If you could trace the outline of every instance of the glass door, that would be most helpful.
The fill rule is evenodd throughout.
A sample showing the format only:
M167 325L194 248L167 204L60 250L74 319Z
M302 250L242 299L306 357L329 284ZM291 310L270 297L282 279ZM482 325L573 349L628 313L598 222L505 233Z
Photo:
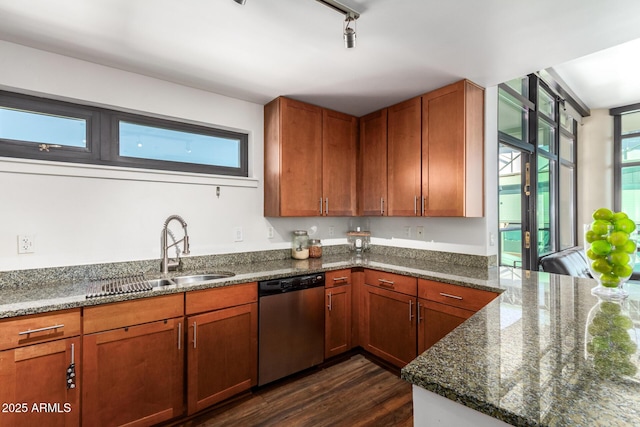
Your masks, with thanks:
M499 222L499 264L512 267L527 268L528 251L530 250L530 234L528 228L528 208L530 193L530 155L525 151L504 143L499 144L499 166L498 188L499 210L498 214Z

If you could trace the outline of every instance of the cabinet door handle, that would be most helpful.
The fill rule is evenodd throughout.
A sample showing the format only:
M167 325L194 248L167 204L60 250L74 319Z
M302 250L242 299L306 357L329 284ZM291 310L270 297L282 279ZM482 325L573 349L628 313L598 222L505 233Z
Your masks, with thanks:
M418 215L417 206L418 200L418 196L414 196L414 215L416 216Z
M384 199L382 196L380 199L380 209L381 215L384 215Z
M332 309L332 294L330 291L328 294L328 310L331 311Z
M414 316L413 313L413 304L412 300L409 300L409 320L411 323Z
M321 217L323 213L323 202L322 197L320 197L319 202L319 211Z
M383 279L378 279L378 280L382 286L387 286L394 287L394 281L391 281Z
M423 319L421 316L421 306L419 302L417 302L417 313L418 315L417 320L419 324Z
M193 335L193 347L194 349L197 348L197 325L195 321L193 323L194 332Z
M328 207L328 198L325 198L325 215L328 215L329 210Z
M440 292L440 295L444 297L451 298L459 300L463 300L463 297L455 295L444 293Z
M181 327L182 329L181 322L179 322L178 325L178 339L177 346L178 350L181 350L181 338L182 334Z
M421 216L424 216L425 214L425 196L421 197Z
M43 332L45 331L59 329L64 327L64 324L58 324L60 325L55 325L47 327L45 327L37 329L30 329L26 331L19 332L18 335L22 336L23 335L28 335L34 333Z

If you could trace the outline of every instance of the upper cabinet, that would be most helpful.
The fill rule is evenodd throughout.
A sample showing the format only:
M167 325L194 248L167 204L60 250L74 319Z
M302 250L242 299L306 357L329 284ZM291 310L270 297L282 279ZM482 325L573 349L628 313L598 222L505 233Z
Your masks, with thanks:
M265 172L265 216L352 216L356 214L356 162L357 118L280 96L265 106Z
M482 217L484 213L484 89L466 79L431 92L369 114L359 119L359 144L358 148L358 118L282 97L276 99L265 106L265 216L417 216L440 217Z
M360 214L367 216L381 216L386 214L387 190L387 108L365 116L360 119L360 167L359 198Z
M387 156L388 216L421 216L421 98L417 97L388 108L387 141Z
M466 80L464 80L426 94L422 96L422 193L424 200L424 215L435 217L483 217L484 210L484 89Z

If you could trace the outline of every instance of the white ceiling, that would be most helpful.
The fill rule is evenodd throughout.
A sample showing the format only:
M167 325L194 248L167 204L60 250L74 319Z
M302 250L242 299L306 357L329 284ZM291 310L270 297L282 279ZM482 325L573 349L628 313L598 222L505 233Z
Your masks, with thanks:
M357 26L357 48L345 49L342 40L343 15L313 0L248 0L244 6L228 0L0 0L0 39L99 63L263 104L281 94L359 116L466 77L484 87L552 66L590 108L607 108L640 101L640 89L632 70L616 65L610 56L602 62L599 54L590 54L640 38L640 0L448 0L341 0L345 4L361 13ZM640 41L628 44L637 53L640 48ZM591 73L603 69L608 80Z

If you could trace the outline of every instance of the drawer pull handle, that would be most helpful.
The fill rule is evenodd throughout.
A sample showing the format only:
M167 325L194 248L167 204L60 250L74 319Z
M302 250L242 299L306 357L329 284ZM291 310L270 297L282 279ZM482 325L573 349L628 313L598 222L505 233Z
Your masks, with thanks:
M378 279L381 285L385 286L389 286L393 287L395 282L387 280L383 279Z
M333 279L334 282L343 281L345 281L349 278L345 276L344 277L340 277L334 278Z
M463 297L450 294L440 292L440 295L449 298L451 298L459 300L463 300Z
M25 331L20 332L17 334L21 336L24 335L28 335L34 333L43 332L45 331L59 329L64 327L64 324L58 324L60 325L56 325L37 329L32 329Z

